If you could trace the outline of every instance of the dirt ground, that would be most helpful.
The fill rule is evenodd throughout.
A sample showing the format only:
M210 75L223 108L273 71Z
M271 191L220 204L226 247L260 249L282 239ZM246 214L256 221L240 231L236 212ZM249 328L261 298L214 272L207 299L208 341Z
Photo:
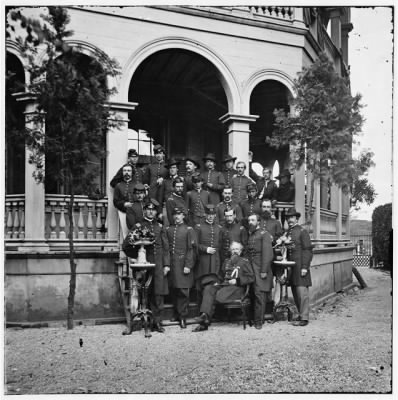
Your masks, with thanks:
M235 323L213 323L206 332L193 333L191 324L185 331L176 326L166 327L166 334L154 333L151 339L145 339L142 331L128 336L121 336L124 325L79 326L69 332L64 328L18 329L6 329L5 364L5 388L7 394L128 393L274 393L282 392L331 393L351 392L358 393L391 393L392 333L392 282L389 274L380 270L360 269L369 288L341 294L312 310L310 324L305 327L295 327L285 321L265 325L261 331L249 327L245 330ZM81 338L84 345L78 345Z

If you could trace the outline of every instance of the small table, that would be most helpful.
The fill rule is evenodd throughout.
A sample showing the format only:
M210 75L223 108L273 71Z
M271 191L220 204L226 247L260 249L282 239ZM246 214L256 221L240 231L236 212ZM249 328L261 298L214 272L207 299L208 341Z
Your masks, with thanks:
M131 271L129 275L129 311L131 316L127 320L127 328L121 333L124 335L129 335L132 333L134 320L141 320L143 323L146 338L150 338L152 336L150 330L153 321L152 312L149 308L148 290L153 278L153 272L155 264L146 262L146 254L145 245L151 245L153 242L140 241L135 244L142 246L138 251L138 256L137 260L130 258L127 259L128 266Z
M279 261L273 261L272 270L277 282L280 286L280 298L278 303L274 307L273 314L275 323L276 317L278 313L287 311L288 321L292 319L293 314L292 305L288 300L287 290L288 278L290 275L290 269L295 263L294 261L283 260Z

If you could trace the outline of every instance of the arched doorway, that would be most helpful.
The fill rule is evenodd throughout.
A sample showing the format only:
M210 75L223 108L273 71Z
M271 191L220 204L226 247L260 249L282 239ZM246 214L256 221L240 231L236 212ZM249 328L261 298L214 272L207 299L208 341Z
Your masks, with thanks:
M145 59L135 71L130 83L128 99L132 102L136 102L140 105L129 116L130 120L129 128L136 131L145 130L155 143L164 144L168 156L183 159L186 154L202 157L206 152L214 152L219 159L227 148L228 140L223 124L219 121L220 117L228 112L228 104L226 95L219 78L219 73L216 67L204 57L189 50L172 48L158 51Z
M6 194L21 194L25 193L25 143L20 139L23 135L15 135L16 131L22 132L25 125L25 114L24 116L25 107L22 102L18 102L13 94L18 93L25 92L25 79L24 68L20 60L14 54L7 52L6 57L6 114L5 118L6 124L5 130L6 138L5 165Z
M276 149L269 146L266 142L266 137L271 137L274 127L275 118L273 114L275 109L283 109L288 113L290 109L289 104L290 93L287 87L280 82L275 80L264 80L255 86L251 94L250 101L250 114L259 115L259 117L255 122L251 124L250 145L250 149L253 153L253 162L259 163L264 167L268 167L275 172L275 167L278 166L278 170L288 167L289 157L289 149L287 145L285 148Z

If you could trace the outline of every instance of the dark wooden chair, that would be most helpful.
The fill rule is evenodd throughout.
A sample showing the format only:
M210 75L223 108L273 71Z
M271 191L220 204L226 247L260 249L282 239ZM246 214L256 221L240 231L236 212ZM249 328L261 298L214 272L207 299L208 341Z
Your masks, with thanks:
M231 310L236 309L240 309L241 311L240 319L243 323L243 329L246 329L246 322L252 327L252 323L249 317L249 313L251 308L251 301L249 293L250 285L246 285L244 294L240 299L236 300L226 303L219 304L219 306L227 310L227 318L230 323L230 318Z

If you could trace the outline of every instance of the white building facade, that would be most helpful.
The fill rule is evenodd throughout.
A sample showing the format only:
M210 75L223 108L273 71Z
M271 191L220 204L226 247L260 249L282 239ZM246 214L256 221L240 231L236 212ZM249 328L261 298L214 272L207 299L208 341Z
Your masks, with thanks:
M117 94L109 101L123 123L123 128L108 131L106 140L107 158L97 184L104 197L98 201L82 193L75 201L75 243L77 250L78 273L75 318L113 318L123 315L114 263L119 258L119 224L109 181L126 159L127 151L133 142L149 153L153 143L163 143L169 157L181 158L194 154L200 157L211 151L221 160L223 154L229 153L241 161L249 162L249 151L253 152L253 161L269 167L289 168L289 149L275 151L266 144L265 137L272 135L273 112L277 107L294 112L290 104L295 96L294 80L303 67L311 64L320 52L325 51L343 76L348 72L348 34L351 29L349 7L318 8L249 6L233 7L152 6L148 7L69 7L70 29L74 31L69 43L77 44L86 56L102 52L118 61L122 73L111 85L117 87ZM69 280L67 196L55 185L37 184L32 177L33 167L28 161L30 151L7 148L5 215L6 278L5 282L7 321L41 321L63 319L66 311ZM317 184L314 199L314 214L311 235L316 248L313 263L311 299L315 301L352 283L352 249L349 245L349 199L337 187ZM308 197L306 193L306 172L304 167L292 173L296 191L295 204L278 204L276 208L283 209L294 205L303 216L308 210ZM7 40L7 65L28 82L30 77L23 70L23 61L16 43ZM25 93L12 100L22 115L34 111L34 100Z

